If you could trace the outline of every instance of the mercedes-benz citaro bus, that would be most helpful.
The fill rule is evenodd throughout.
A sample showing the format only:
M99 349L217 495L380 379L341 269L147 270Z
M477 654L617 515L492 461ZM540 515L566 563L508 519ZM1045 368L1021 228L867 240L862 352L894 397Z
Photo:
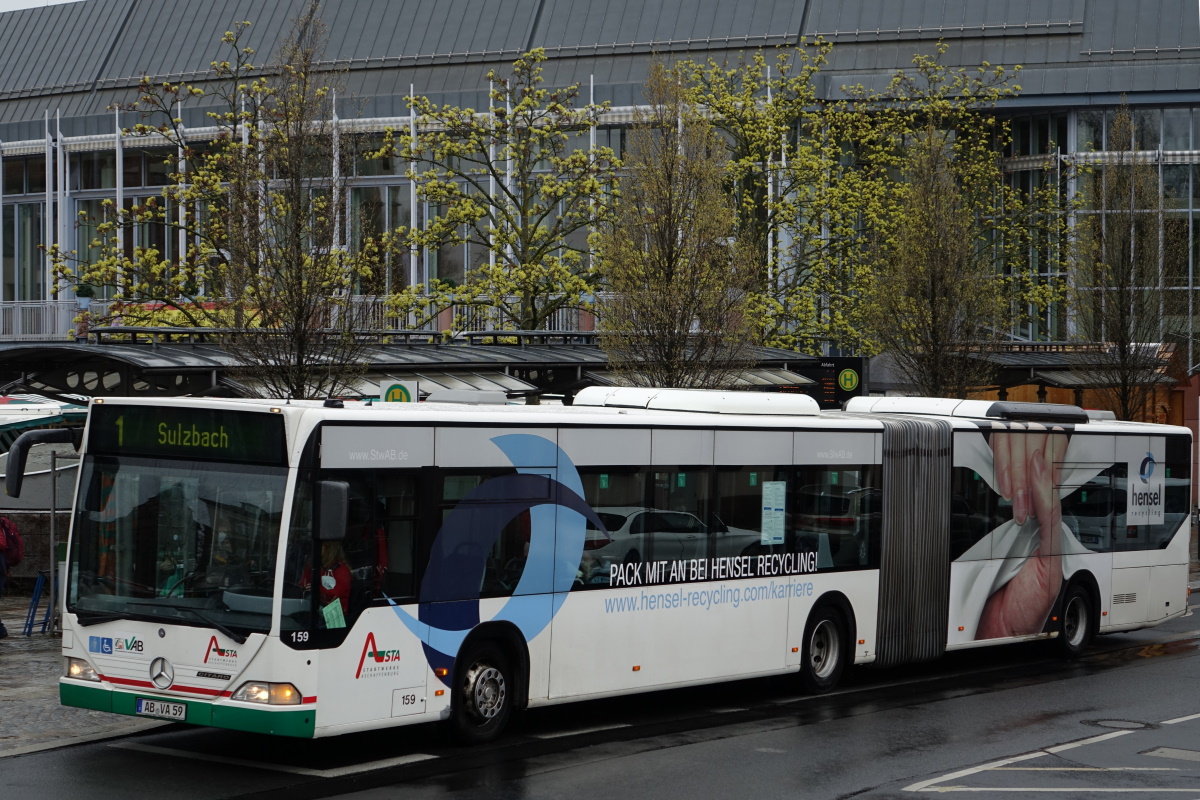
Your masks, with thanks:
M513 713L527 707L790 672L815 693L832 688L850 664L886 665L935 659L948 649L1052 638L1068 656L1084 650L1093 635L1153 626L1186 612L1192 438L1186 428L1096 420L1073 406L911 398L856 398L844 412L823 412L805 395L591 387L569 407L425 402L420 404L96 398L88 411L63 593L63 705L233 729L309 738L444 719L461 740L480 743L499 735ZM30 444L69 432L36 432L13 449L10 493Z

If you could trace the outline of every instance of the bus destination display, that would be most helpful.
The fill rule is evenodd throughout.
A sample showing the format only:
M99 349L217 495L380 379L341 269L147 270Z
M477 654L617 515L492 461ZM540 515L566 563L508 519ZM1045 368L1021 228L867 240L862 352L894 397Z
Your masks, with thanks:
M95 453L138 455L156 457L174 457L269 464L286 463L284 425L281 415L250 412L194 408L117 405L94 405L91 410L89 449Z

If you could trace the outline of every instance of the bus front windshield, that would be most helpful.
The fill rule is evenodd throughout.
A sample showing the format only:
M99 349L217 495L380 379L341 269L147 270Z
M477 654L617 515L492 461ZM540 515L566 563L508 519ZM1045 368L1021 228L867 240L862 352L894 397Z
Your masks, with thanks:
M90 456L85 459L75 515L68 578L68 610L78 615L81 625L125 618L216 628L238 639L249 632L269 632L274 571L287 473L286 468L128 456Z

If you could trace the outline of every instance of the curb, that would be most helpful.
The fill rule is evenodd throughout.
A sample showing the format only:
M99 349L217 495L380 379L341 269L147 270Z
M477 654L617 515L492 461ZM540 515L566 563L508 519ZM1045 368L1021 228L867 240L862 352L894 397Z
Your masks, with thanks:
M58 749L91 742L110 739L118 739L136 735L160 726L174 724L168 721L148 721L148 724L132 730L125 730L101 732L67 739L59 739L7 750L0 750L0 760L13 757L50 750Z

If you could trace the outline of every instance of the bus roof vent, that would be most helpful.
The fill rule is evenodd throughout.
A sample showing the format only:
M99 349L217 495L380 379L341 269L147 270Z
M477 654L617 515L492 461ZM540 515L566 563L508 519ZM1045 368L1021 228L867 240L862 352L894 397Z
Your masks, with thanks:
M846 401L845 410L850 412L948 416L952 417L1060 424L1083 424L1089 421L1088 413L1076 406L1061 404L911 397L856 397Z
M471 404L502 405L507 403L507 396L504 391L492 390L455 390L451 389L433 391L426 397L426 402Z
M821 411L816 401L807 395L740 391L627 387L587 387L574 397L573 406L584 406L630 408L707 413L769 415L818 416Z

